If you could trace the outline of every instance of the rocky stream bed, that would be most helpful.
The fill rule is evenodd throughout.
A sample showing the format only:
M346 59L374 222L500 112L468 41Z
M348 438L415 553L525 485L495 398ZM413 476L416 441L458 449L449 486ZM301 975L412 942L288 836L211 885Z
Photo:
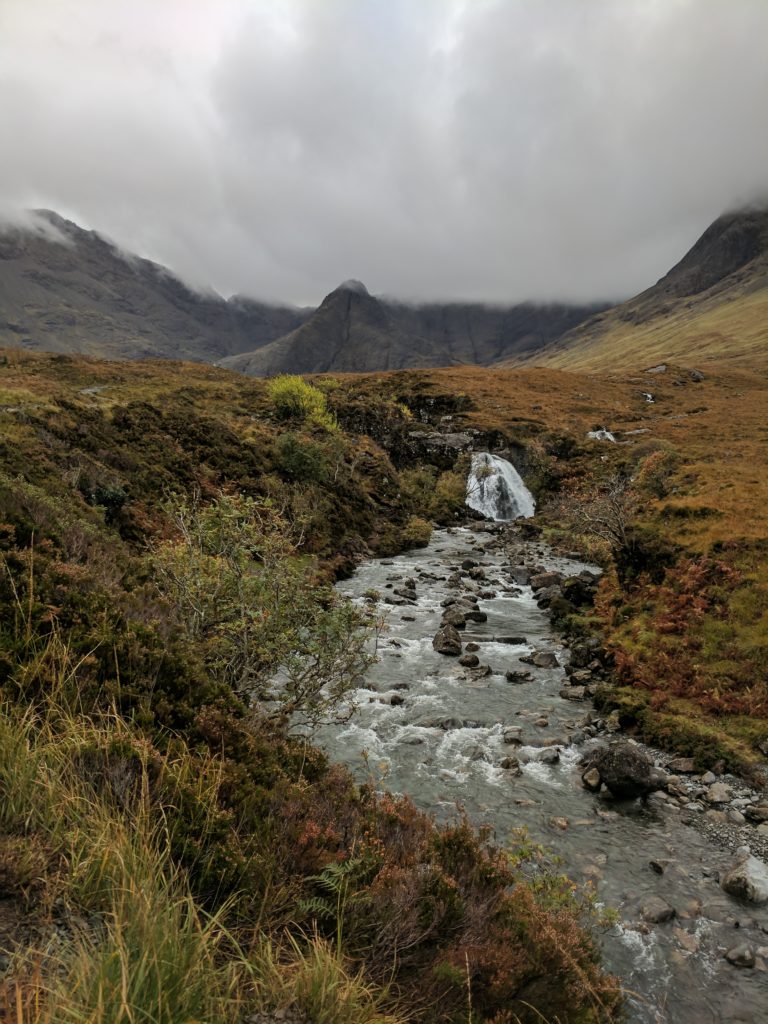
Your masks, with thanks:
M348 724L325 728L318 737L331 756L364 778L376 770L389 790L410 795L417 805L445 819L461 804L475 823L490 825L498 843L520 826L562 858L563 869L575 880L594 885L599 902L618 909L621 921L601 938L606 966L620 976L627 991L629 1020L638 1024L758 1024L768 1021L768 876L763 858L768 855L768 799L733 777L695 774L691 762L650 750L621 735L616 717L600 718L589 700L604 671L598 644L581 644L568 651L553 633L545 605L561 586L592 587L595 568L556 555L533 542L505 543L497 527L478 525L435 532L429 547L392 559L366 562L338 589L386 616L387 627L379 642L379 658L355 697L359 707Z

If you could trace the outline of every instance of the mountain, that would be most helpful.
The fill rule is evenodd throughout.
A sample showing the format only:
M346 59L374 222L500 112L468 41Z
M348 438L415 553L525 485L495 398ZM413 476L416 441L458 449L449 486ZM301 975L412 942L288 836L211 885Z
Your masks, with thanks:
M213 291L202 293L192 290L167 269L148 260L126 254L96 232L86 230L50 211L36 211L29 227L4 227L0 232L0 345L117 358L159 357L209 361L262 345L296 328L308 312L237 297L227 301Z
M279 373L352 372L445 366L460 363L488 365L509 354L534 351L605 306L538 305L527 303L505 308L466 303L411 305L374 297L360 281L346 281L327 296L315 312L295 330L257 350L221 360L221 365L256 377Z
M725 214L713 222L685 255L660 281L635 297L589 319L538 352L528 361L573 370L592 370L648 366L652 363L690 361L727 361L735 365L768 365L768 209L752 208Z

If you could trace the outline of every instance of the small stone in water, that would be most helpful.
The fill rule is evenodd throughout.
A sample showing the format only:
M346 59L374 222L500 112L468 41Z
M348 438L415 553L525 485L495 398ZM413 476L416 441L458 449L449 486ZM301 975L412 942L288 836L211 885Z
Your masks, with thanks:
M564 830L568 828L568 819L561 817L552 817L550 820L550 825L559 829Z
M747 944L741 944L728 950L725 954L725 959L734 966L742 968L750 968L755 966L755 953L751 946Z
M640 908L641 916L650 923L663 923L670 920L676 916L676 912L674 908L663 899L657 896L650 896L642 903Z
M473 642L468 642L465 646L465 650L471 653L476 652L480 650L480 646L477 642L471 641Z
M534 723L537 727L544 728L548 727L549 723L548 718L542 717L537 719Z
M479 664L479 657L475 654L471 653L462 655L459 659L459 664L465 667L476 668Z

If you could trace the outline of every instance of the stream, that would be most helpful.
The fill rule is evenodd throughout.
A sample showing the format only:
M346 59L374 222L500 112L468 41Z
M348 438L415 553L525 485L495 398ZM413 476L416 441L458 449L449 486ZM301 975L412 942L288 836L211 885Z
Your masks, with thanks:
M499 844L519 826L562 858L563 869L576 881L593 883L601 903L619 910L621 923L601 936L605 967L619 975L628 994L627 1019L635 1024L764 1024L768 1019L768 975L761 957L753 969L739 969L724 960L724 951L744 940L757 948L768 946L768 908L739 903L720 889L717 879L734 857L681 820L680 811L659 801L617 801L585 790L578 765L592 704L560 698L568 652L554 638L547 613L538 607L529 586L516 586L493 529L482 525L436 531L428 547L393 558L366 562L337 589L362 604L371 590L383 598L376 608L386 614L386 629L379 641L379 658L354 697L360 707L347 724L322 728L317 738L333 759L348 765L361 781L376 770L388 790L410 796L417 806L445 820L462 804L475 824L489 824ZM476 584L465 578L462 585L473 587L488 621L468 623L462 642L477 641L481 665L490 665L491 673L462 668L456 658L438 654L431 645L444 610L440 602L457 594L448 578L470 556L483 567L486 578ZM675 920L654 925L643 923L638 906L650 896L660 896L677 910ZM530 564L574 574L589 566L540 551L530 545ZM555 653L559 666L543 669L519 662L534 649ZM415 580L416 601L399 605L386 603L407 577ZM530 670L532 679L520 685L506 680L506 670ZM523 745L505 744L504 727L521 727ZM520 776L500 767L508 754L523 762ZM542 762L554 744L560 755L556 764Z

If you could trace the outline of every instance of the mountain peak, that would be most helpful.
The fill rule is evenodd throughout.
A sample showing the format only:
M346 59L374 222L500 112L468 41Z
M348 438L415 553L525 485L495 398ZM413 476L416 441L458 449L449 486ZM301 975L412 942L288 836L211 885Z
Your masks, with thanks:
M360 281L355 279L348 279L340 284L334 291L343 291L352 292L363 295L369 296L368 288Z

